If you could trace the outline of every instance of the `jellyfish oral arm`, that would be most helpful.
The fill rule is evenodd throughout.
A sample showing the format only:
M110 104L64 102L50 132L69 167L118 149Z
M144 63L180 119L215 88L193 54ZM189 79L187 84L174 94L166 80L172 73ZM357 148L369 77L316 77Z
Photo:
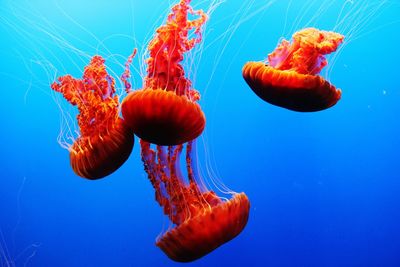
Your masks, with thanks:
M337 47L342 43L344 38L343 35L334 32L322 31L313 28L307 28L295 33L292 38L292 43L284 39L273 52L268 55L268 61L270 66L279 70L293 70L301 74L307 74L314 75L319 73L327 64L325 56L326 55L336 51Z
M192 50L195 45L200 42L202 38L201 33L201 27L207 21L207 16L202 10L194 11L189 4L191 0L182 0L179 4L175 5L172 10L167 19L166 24L158 28L155 36L148 46L150 56L147 60L147 75L144 81L144 88L161 89L169 91L174 91L178 96L185 95L191 98L191 81L185 77L185 72L181 63L184 58L184 54ZM195 35L194 39L188 39L189 31L194 31ZM188 13L199 17L193 20L188 20ZM197 99L193 99L195 102Z

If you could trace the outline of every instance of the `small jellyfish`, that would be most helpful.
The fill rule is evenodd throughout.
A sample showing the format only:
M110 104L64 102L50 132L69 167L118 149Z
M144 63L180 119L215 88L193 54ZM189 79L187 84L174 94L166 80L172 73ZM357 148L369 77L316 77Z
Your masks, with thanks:
M69 148L70 154L70 163L75 173L80 176L89 179L98 179L107 176L119 168L128 158L132 150L134 143L134 138L133 133L123 120L118 116L119 108L119 99L115 92L115 81L107 72L104 63L104 59L100 56L94 56L91 60L89 65L85 67L83 79L76 79L69 75L58 78L58 83L54 82L50 87L55 91L62 93L65 99L70 103L78 108L79 113L77 116L78 125L80 129L80 135Z
M313 28L307 28L294 33L292 43L284 39L273 52L268 55L268 63L260 62L249 62L244 65L242 73L245 80L253 91L262 99L271 104L296 111L307 112L324 110L336 104L341 96L341 91L317 74L327 65L327 61L324 55L334 52L344 39L343 35L333 32L323 31Z
M122 103L122 114L124 119L137 136L148 142L159 145L178 145L194 139L201 134L205 126L205 116L197 102L200 97L199 93L193 88L190 80L185 77L185 71L181 64L185 53L191 50L195 45L201 41L201 28L207 17L203 10L195 11L189 6L190 0L182 0L179 4L175 5L167 19L166 24L159 27L154 38L148 46L149 54L147 61L147 74L144 80L144 85L142 89L129 92L127 96ZM187 19L188 13L199 16L197 19L191 20ZM189 34L192 30L196 36L189 40Z

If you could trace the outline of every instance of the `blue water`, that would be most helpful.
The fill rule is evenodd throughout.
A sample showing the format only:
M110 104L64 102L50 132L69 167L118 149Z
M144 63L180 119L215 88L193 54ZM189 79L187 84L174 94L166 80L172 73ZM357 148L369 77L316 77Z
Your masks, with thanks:
M207 161L220 179L231 189L248 195L252 203L248 225L238 237L188 266L355 267L400 267L400 166L398 161L400 148L400 89L398 79L400 20L400 5L399 1L246 1L226 0L213 12L205 30L203 43L186 65L195 86L202 95L201 104L207 118L206 129L199 141L200 164L205 167ZM130 158L117 172L102 180L90 181L77 177L70 168L67 150L61 148L57 141L60 130L60 110L48 85L58 76L70 73L78 78L91 55L100 54L106 58L108 67L116 79L122 72L122 65L135 46L141 56L155 30L164 20L173 1L152 0L86 1L3 0L0 6L0 98L1 129L0 192L0 266L177 266L181 265L170 260L155 245L155 240L168 223L154 197L154 192L144 172L137 140ZM289 38L296 31L309 26L342 32L347 38L341 49L331 57L328 71L320 73L343 91L342 99L333 108L315 113L298 113L273 106L259 99L248 87L241 76L241 68L248 60L264 60L282 37ZM142 58L136 57L134 61L134 88L141 87L140 67L144 70ZM193 1L195 8L209 9L211 1Z

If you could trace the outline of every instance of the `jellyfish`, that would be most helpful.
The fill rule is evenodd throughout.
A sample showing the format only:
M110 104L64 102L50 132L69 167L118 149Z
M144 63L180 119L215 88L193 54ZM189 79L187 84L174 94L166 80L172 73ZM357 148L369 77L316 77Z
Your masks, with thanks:
M190 0L181 0L179 4L175 5L165 24L158 28L154 37L148 46L149 56L147 60L147 74L144 79L144 84L142 89L129 92L122 103L122 115L126 122L138 137L148 142L160 145L179 145L194 139L201 134L205 126L205 117L200 107L196 102L200 97L199 93L193 88L190 80L185 77L185 71L181 64L184 54L192 49L195 45L201 41L201 27L206 20L207 16L202 10L195 11L189 6ZM199 17L193 20L188 20L188 14ZM189 39L189 32L193 32L195 37Z
M268 55L268 60L267 64L260 62L249 62L244 65L242 72L244 79L256 95L268 103L295 111L306 112L318 111L326 109L336 104L341 97L341 91L318 74L327 64L326 55L336 51L337 47L342 43L344 36L334 32L323 31L313 28L307 28L299 31L294 34L292 43L284 39L273 52Z
M82 79L76 79L69 75L58 78L58 83L54 82L50 87L55 91L60 92L69 103L77 107L79 112L77 116L77 120L80 131L80 135L69 148L70 156L70 163L74 172L80 176L89 179L98 179L107 176L119 168L128 158L132 150L134 143L134 137L132 131L119 116L119 99L115 92L115 81L107 72L104 64L105 60L100 56L97 55L92 57L89 65L85 67Z
M141 156L150 181L156 192L155 197L157 201L163 209L164 214L166 214L175 226L157 239L156 244L171 260L182 262L190 262L202 257L237 236L244 228L247 222L249 214L250 203L245 193L235 193L232 198L228 200L218 197L215 192L206 188L200 183L201 179L194 168L196 159L192 152L194 141L176 146L156 146L156 149L152 149L150 143L141 139ZM184 148L186 148L186 166L187 180L180 170L180 156Z

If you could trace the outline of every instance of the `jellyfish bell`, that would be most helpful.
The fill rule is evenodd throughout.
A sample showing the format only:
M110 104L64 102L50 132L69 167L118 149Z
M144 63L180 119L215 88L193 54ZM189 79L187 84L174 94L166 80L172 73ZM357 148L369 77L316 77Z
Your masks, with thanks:
M122 102L122 114L127 123L138 137L155 144L167 146L181 144L190 140L194 139L200 135L204 129L205 125L205 117L199 105L185 96L178 96L175 92L159 89L142 89L131 92Z
M258 97L271 104L295 111L304 112L320 111L333 106L341 99L341 90L336 88L321 76L307 75L278 70L261 62L247 62L243 69L243 76L246 82Z
M322 77L318 75L322 68L328 64L325 55L334 52L344 39L343 35L333 32L322 31L314 28L307 28L297 32L293 35L293 39L292 43L284 39L273 52L268 55L268 63L258 62L249 62L244 65L242 72L244 79L253 91L262 99L268 103L295 111L306 112L319 111L334 106L341 97L341 90L336 88Z
M128 158L132 150L134 143L134 137L132 132L125 122L119 116L119 99L115 92L115 81L107 72L104 63L104 59L100 56L94 56L85 68L82 79L76 79L69 75L58 78L58 82L54 82L51 86L53 90L61 93L67 101L78 108L79 113L77 116L78 125L80 129L80 135L69 148L70 154L70 163L73 170L77 175L89 179L98 179L106 176L112 173L120 167Z
M104 135L99 134L89 137L80 137L75 141L70 150L70 163L74 172L81 177L93 180L105 177L117 170L128 158L133 148L134 142L134 138L133 134L122 119L118 118L117 120Z
M191 50L195 45L201 41L201 28L207 18L205 13L201 10L195 11L189 6L190 0L181 0L179 4L175 5L165 24L158 28L155 36L148 46L149 56L147 60L147 74L144 80L144 85L142 89L130 92L122 103L122 114L124 119L137 136L148 142L160 145L178 145L194 139L201 134L205 126L205 116L197 102L200 97L198 92L192 88L191 81L185 77L185 71L181 64L185 53ZM199 17L193 20L188 19L189 14ZM191 40L188 36L193 31L196 36Z
M196 216L190 218L166 233L157 241L156 245L162 249L168 257L175 261L182 262L189 262L200 258L214 250L223 244L231 240L241 232L247 223L249 213L250 203L247 197L244 193L234 195L229 201L224 202L217 198L213 198L214 202L202 212Z

